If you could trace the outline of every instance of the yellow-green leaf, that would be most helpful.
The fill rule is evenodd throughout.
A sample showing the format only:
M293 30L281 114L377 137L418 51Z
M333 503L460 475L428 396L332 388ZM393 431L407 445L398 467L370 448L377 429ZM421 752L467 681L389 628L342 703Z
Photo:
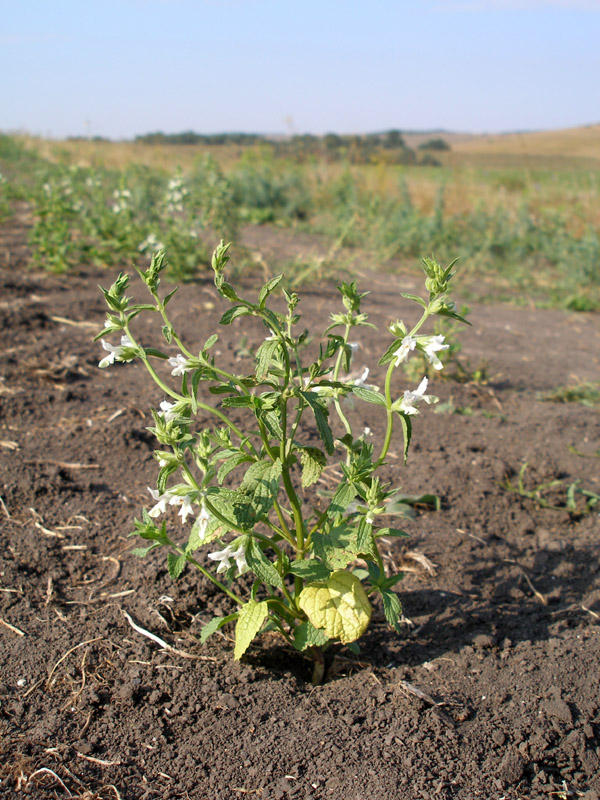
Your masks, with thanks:
M333 573L327 581L307 584L299 596L299 604L315 628L323 629L329 638L339 639L344 645L359 639L368 627L372 613L372 609L365 591L359 579L354 575L344 570L339 570Z
M268 606L266 602L259 602L250 600L240 608L235 631L235 638L234 659L239 660L247 649L252 641L260 630L268 614Z

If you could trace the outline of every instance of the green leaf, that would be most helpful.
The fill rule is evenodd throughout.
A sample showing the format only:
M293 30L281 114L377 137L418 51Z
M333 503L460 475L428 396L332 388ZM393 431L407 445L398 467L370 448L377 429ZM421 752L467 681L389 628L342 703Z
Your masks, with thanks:
M404 531L405 530L389 527L385 527L387 528L382 528L375 531L375 538L384 537L409 537L409 534Z
M333 570L343 568L358 557L359 552L357 548L354 531L350 529L341 526L333 529L327 534L317 532L313 534L313 549L315 554L329 569Z
M404 578L404 573L400 572L386 578L381 579L379 585L381 590L388 590L392 588L400 581Z
M384 365L392 361L395 357L396 352L402 344L402 338L396 338L388 348L381 358L380 358L377 365Z
M190 532L190 536L186 548L186 553L192 553L204 545L209 543L223 536L229 529L222 521L215 517L211 517L208 523L205 526L200 519L196 519Z
M334 442L332 432L328 422L328 410L319 399L317 394L313 392L300 392L301 396L305 399L313 412L320 437L324 444L328 454L333 454L334 450Z
M202 350L207 351L211 349L218 340L218 335L216 334L212 334L206 341L203 346Z
M174 289L166 295L163 301L163 305L166 309L166 307L168 303L178 290L179 287L177 287Z
M369 403L376 404L382 406L386 406L386 400L384 396L377 391L360 386L355 386L351 389L354 394L361 399Z
M256 378L260 381L264 380L268 375L271 363L275 359L275 355L280 346L280 342L277 339L273 340L268 339L264 341L259 347L256 352L255 361L256 359Z
M145 352L147 356L151 356L163 359L167 359L168 355L164 354L163 352L158 350L154 348L147 348L146 347Z
M289 571L294 575L308 581L316 581L327 580L331 574L331 570L321 562L316 559L303 559L292 562L289 567Z
M224 398L221 402L223 406L228 407L252 407L254 403L253 398L247 395L235 395L230 397Z
M305 488L315 483L318 479L323 469L326 465L326 457L320 449L313 447L303 447L301 451L300 457L302 469L302 487Z
M226 282L222 282L217 288L220 294L225 298L233 302L239 301L240 299L237 294L233 288L230 284Z
M260 412L260 418L267 428L268 431L271 436L276 439L281 440L284 435L280 420L279 412L275 410Z
M242 452L237 452L225 459L219 470L217 476L219 484L222 484L228 474L241 464L252 460L249 456Z
M252 312L244 305L236 305L226 311L222 316L219 322L223 325L229 325L232 321L238 317L245 315L251 315ZM206 344L204 349L207 349Z
M472 323L468 321L468 320L457 313L451 310L447 309L443 309L435 313L439 316L448 317L462 322L472 327Z
M251 538L249 545L246 550L246 560L249 567L262 582L278 588L282 588L283 584L282 578L274 564L269 560L262 550L258 542L255 538Z
M356 496L356 488L351 484L345 483L341 483L338 487L331 502L330 508L333 514L344 513L355 498Z
M170 344L172 340L173 334L173 330L171 326L172 325L164 324L166 325L162 326L162 330L163 336L168 344Z
M167 562L169 574L173 580L177 580L184 570L186 563L186 558L185 554L177 555L171 552L167 555Z
M233 490L226 488L221 488L213 491L209 490L208 495L208 500L223 517L233 523L232 529L238 526L245 530L251 530L256 522L256 513L251 500L244 492Z
M143 558L151 551L156 548L162 545L160 542L155 542L149 546L143 547L135 548L130 551L132 555Z
M202 627L200 634L200 640L201 644L204 644L208 638L226 624L238 618L238 614L236 613L223 617L215 617Z
M367 522L366 516L362 516L359 523L356 539L356 547L359 552L364 555L368 555L373 558L377 558L378 551L373 532L371 523Z
M294 637L292 643L297 650L302 651L312 646L321 647L327 645L329 640L325 632L313 626L311 622L305 621L296 627L294 631Z
M427 304L423 298L419 296L413 294L407 293L401 293L401 297L412 300L416 302L424 308L427 308Z
M267 282L262 288L259 295L259 306L261 309L264 308L265 302L269 295L277 286L283 278L283 273L274 277Z
M389 509L397 504L403 504L411 506L420 505L428 506L439 512L441 505L441 500L439 496L431 493L425 493L417 496L412 496L400 494L396 495L393 502L387 505L386 510L382 513L394 513Z
M167 544L166 529L166 523L163 521L160 528L155 524L153 520L149 515L147 510L143 509L142 514L143 518L142 522L136 519L134 521L135 531L130 535L139 535L142 539L158 541L164 544Z
M388 623L396 632L400 633L400 627L399 618L402 612L402 606L397 594L391 591L386 590L382 590L381 593L383 601L384 613Z
M235 631L235 641L234 656L235 660L239 660L246 651L253 640L260 630L264 622L268 615L268 606L266 601L258 602L251 599L240 608Z
M371 617L372 609L365 591L359 579L351 573L343 570L338 570L325 582L312 583L305 586L298 599L299 606L304 611L315 628L322 629L329 638L338 639L344 644L355 641L361 637L368 627Z
M157 480L157 489L160 495L165 494L167 487L167 481L169 476L179 468L177 463L172 464L168 464L160 469Z
M279 481L282 471L281 460L277 459L273 463L266 461L254 462L246 472L240 486L240 490L250 496L258 518L264 516L272 508L273 500L278 495Z

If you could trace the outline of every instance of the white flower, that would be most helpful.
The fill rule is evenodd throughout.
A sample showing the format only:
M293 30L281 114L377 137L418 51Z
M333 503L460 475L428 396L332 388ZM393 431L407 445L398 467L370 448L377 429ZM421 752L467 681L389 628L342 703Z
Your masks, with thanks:
M407 360L410 352L415 349L417 342L416 338L409 335L404 337L400 346L393 354L396 358L395 366L397 367L402 361Z
M404 414L413 415L419 413L416 406L420 401L424 401L428 404L437 399L433 396L426 395L425 393L428 383L427 377L424 377L416 390L405 390L403 398L399 406L399 411Z
M371 385L364 383L368 377L370 371L368 367L365 367L360 377L354 380L354 385L368 388Z
M174 410L176 404L165 400L160 403L160 410L164 416L165 422L169 422L176 418L177 414Z
M150 233L143 242L140 243L138 247L138 251L143 252L150 250L164 250L165 248L164 244L160 241L154 233Z
M169 501L169 505L174 505L181 506L180 510L178 514L181 518L183 524L185 524L187 517L195 511L188 495L184 496L173 496Z
M189 360L182 354L180 353L176 356L168 358L168 364L173 367L171 374L174 376L180 376L189 371L193 368L189 364Z
M154 518L166 512L166 505L171 502L172 496L168 491L161 495L157 490L148 487L148 491L150 492L151 496L156 502L155 506L148 512L149 516Z
M444 335L441 334L436 336L431 337L423 349L434 369L441 370L444 366L436 354L436 352L448 349L450 345L444 344Z
M109 354L101 360L98 365L100 368L104 368L112 364L116 361L124 361L128 362L134 359L132 357L124 358L123 356L125 349L135 347L127 335L123 335L119 346L112 345L103 339L101 339L102 346Z
M216 573L225 572L231 565L232 559L235 560L239 575L247 568L244 543L242 541L235 551L232 544L220 551L207 554L209 559L220 562Z
M211 515L210 515L203 502L200 514L198 516L196 521L198 525L198 537L201 543L207 534L208 525L211 519Z

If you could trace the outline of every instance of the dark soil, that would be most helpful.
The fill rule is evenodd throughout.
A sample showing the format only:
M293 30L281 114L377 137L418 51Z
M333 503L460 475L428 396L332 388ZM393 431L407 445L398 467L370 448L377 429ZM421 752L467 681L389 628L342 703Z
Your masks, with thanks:
M27 252L18 220L0 234L2 349L0 388L0 476L2 543L0 594L0 797L130 799L152 798L314 800L600 797L600 595L598 514L548 509L501 486L507 478L514 484L523 461L528 488L557 479L563 482L547 499L564 506L570 482L598 493L599 413L592 408L540 401L538 393L600 376L600 317L487 305L472 310L473 328L463 331L464 355L476 367L486 357L491 381L485 386L437 380L433 388L447 413L428 408L415 420L414 443L407 468L392 457L387 476L409 493L434 492L443 498L440 512L420 508L406 526L412 538L390 547L386 557L407 570L400 589L406 620L400 637L389 630L379 609L358 657L341 648L328 652L328 673L322 686L310 685L311 664L270 637L257 641L242 664L234 662L228 630L199 646L200 626L229 605L201 577L188 570L176 584L167 575L163 553L139 560L128 551L138 543L127 537L155 479L149 408L162 400L138 364L96 368L103 351L91 339L102 326L105 308L97 284L108 285L113 276L89 271L67 278L25 271ZM174 321L195 346L215 330L222 308L209 281L186 286L173 300ZM373 291L365 307L379 327L413 311L398 292L418 290L420 278L369 274L361 283ZM336 289L317 287L302 293L305 321L321 326L338 303ZM234 365L245 336L250 350L262 339L258 330L235 324L221 339L222 360ZM383 421L364 403L350 412L357 426L370 425L376 440L383 435ZM373 367L384 333L365 336L357 359ZM180 651L162 649L132 628L124 614ZM375 367L370 379L383 381Z

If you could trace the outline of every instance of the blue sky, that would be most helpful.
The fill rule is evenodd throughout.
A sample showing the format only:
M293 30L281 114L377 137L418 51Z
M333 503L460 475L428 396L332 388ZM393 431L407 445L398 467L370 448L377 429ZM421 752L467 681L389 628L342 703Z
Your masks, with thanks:
M124 138L151 131L328 132L359 132L389 129L442 129L476 132L558 128L600 122L600 0L294 0L34 0L4 1L0 34L0 130L21 130L57 137L88 134Z

